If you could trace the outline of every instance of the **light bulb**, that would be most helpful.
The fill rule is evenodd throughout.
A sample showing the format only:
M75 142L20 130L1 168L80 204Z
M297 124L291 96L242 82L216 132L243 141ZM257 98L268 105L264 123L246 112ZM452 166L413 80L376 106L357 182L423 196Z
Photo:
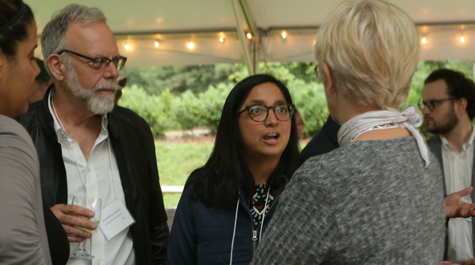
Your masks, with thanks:
M284 30L281 35L283 39L286 39L287 35L287 34Z
M194 47L194 43L190 41L188 44L188 48L191 49L195 48Z
M159 46L159 42L157 40L154 45L156 45L154 46L158 48Z
M248 39L252 39L252 34L251 33L247 33L247 37Z
M427 43L427 41L426 37L423 37L422 39L422 43L425 43L423 44Z
M130 48L128 44L126 44L125 47L126 50L129 50Z
M224 42L224 38L222 37L220 37L219 40L219 42L223 43Z
M463 36L461 36L460 41L463 42L465 41Z

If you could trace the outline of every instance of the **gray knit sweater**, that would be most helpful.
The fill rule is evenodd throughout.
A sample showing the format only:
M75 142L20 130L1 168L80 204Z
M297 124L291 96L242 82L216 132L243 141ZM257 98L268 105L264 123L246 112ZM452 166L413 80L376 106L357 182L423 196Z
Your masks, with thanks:
M277 210L254 256L252 264L410 264L441 264L444 249L445 221L442 182L442 173L435 157L430 155L430 166L426 169L413 136L395 139L372 141L358 141L337 149L329 153L311 158L297 171L281 196Z

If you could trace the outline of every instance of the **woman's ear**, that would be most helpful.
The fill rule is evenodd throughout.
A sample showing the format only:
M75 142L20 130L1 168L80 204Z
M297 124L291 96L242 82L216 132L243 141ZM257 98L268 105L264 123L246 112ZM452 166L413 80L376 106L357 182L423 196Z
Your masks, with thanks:
M330 69L326 62L323 63L323 68L325 75L325 82L324 86L327 94L330 95L334 94L336 91L335 81Z

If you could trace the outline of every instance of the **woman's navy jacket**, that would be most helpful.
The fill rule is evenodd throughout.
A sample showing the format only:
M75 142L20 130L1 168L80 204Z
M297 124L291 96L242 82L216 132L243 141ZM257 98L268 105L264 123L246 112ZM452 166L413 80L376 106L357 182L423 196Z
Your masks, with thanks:
M237 200L235 206L213 206L208 209L203 202L193 200L191 196L196 173L193 173L187 181L184 192L179 202L173 223L168 246L167 261L166 265L202 264L202 265L225 264L230 264L231 247L233 235L237 202ZM233 251L232 264L248 264L251 262L254 250L260 240L259 234L261 228L255 226L250 211L242 194L241 195L238 208L238 213ZM279 186L277 193L274 196L271 206L271 210L265 215L263 231L265 230L275 212L279 197L286 185L286 179L282 176L277 179L275 184Z

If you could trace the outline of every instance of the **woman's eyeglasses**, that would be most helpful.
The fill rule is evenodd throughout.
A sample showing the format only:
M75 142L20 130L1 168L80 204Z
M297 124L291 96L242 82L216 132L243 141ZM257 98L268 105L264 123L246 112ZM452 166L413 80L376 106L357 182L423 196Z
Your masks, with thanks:
M291 119L293 115L295 107L294 105L290 105L284 104L273 106L266 106L263 104L249 104L251 105L246 105L244 109L238 112L240 114L245 111L247 111L251 119L257 122L265 121L267 118L269 113L269 109L272 108L277 119L281 121L287 121Z

